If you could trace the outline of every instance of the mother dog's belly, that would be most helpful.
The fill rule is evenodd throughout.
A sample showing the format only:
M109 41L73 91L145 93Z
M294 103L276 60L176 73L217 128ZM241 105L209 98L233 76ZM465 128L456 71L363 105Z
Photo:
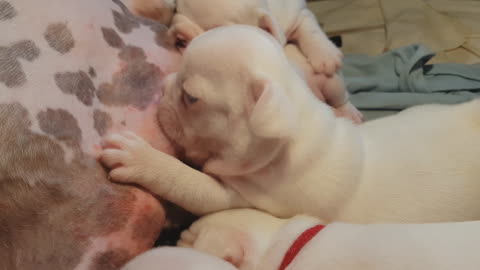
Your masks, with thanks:
M165 212L161 204L150 194L136 187L116 185L107 180L107 174L96 160L101 137L107 133L125 129L132 130L146 138L159 149L173 154L173 149L161 133L156 120L156 105L161 95L161 84L165 75L175 68L178 58L176 54L166 49L162 43L164 27L133 19L113 1L94 1L53 0L46 3L26 0L0 1L0 107L0 269L119 269L125 262L152 246L164 223Z
M361 127L366 141L366 158L360 186L351 202L341 216L341 221L370 222L438 222L476 220L480 218L480 206L477 199L480 194L480 124L480 101L476 100L465 104L452 106L432 105L420 106L393 116L366 123Z

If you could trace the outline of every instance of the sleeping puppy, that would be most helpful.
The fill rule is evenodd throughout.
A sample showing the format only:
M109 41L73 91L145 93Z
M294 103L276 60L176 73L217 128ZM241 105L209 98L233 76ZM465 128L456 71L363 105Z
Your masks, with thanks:
M359 225L340 223L333 223L323 226L321 221L313 217L299 216L289 219L279 219L259 211L248 209L237 209L217 213L203 217L192 225L189 230L183 232L178 246L192 248L210 254L228 261L241 270L316 270L320 269L365 270L405 269L414 270L450 270L454 269L477 270L480 265L480 258L477 253L480 247L480 222L439 223L427 224L381 224Z
M256 27L236 25L212 29L194 40L186 50L181 70L167 79L159 111L159 121L169 138L184 149L186 159L202 168L202 172L192 169L176 159L154 149L139 137L131 133L115 134L105 138L101 160L111 169L110 176L114 181L140 184L154 193L199 215L226 209L244 207L257 208L279 217L291 217L298 214L306 214L318 217L326 222L341 221L352 223L392 222L430 222L480 220L480 140L480 101L476 100L465 104L451 106L435 105L418 106L395 115L358 125L346 119L336 118L330 108L313 97L305 82L292 68L279 44L269 35Z
M244 0L240 1L222 0L177 0L175 13L169 31L172 40L181 51L197 36L203 32L219 26L238 24L246 24L261 28L273 35L285 49L292 63L298 67L300 72L305 76L312 90L319 99L334 107L337 116L349 118L356 123L362 122L363 115L348 101L348 94L341 75L337 72L342 63L342 53L329 39L319 26L315 17L307 8L305 0ZM164 16L170 18L174 8L173 0L129 0L134 11L138 14L165 22ZM294 45L287 47L287 42Z

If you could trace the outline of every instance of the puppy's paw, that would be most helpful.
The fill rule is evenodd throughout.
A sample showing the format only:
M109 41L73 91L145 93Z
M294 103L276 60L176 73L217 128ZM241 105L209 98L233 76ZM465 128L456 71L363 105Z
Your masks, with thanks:
M244 257L244 251L240 237L242 237L241 232L232 228L216 224L202 223L196 223L189 229L182 232L180 240L177 242L177 246L181 247L192 248L217 257L226 261L237 267L239 267L243 261Z
M160 152L149 145L144 139L129 131L126 131L121 133L109 135L102 142L103 151L100 156L100 160L103 164L111 169L110 176L113 181L122 182L130 182L142 184L148 180L148 172L153 170L155 166L154 162L155 160L154 156Z
M348 102L343 105L339 107L335 108L334 107L335 115L338 117L342 117L347 118L353 121L353 123L357 124L361 124L363 121L363 115L354 105L349 102Z
M316 74L317 73L324 73L329 76L334 75L337 70L342 67L343 55L341 50L336 47L331 41L325 41L320 43L314 54L309 56L309 60Z

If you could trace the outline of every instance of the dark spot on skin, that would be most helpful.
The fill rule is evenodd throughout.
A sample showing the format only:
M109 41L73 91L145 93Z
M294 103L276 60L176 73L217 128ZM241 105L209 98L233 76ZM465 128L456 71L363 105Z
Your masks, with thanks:
M120 59L127 62L134 61L139 61L146 60L146 56L142 48L137 47L133 46L126 46L120 51L119 56Z
M93 67L89 67L88 74L91 76L89 77L95 78L96 76L96 72L94 68Z
M13 7L9 2L5 1L0 1L0 21L14 18L17 14L16 10Z
M107 113L103 111L96 109L94 112L93 116L94 120L94 127L100 136L104 136L108 130L112 127L113 123L112 117Z
M68 146L75 147L80 146L82 138L82 132L78 125L76 118L70 113L63 109L48 109L37 114L37 118L41 130L47 134L54 136L57 140L65 142Z
M149 216L140 216L140 218L139 218L135 221L134 226L137 230L133 231L132 238L135 241L147 241L151 242L148 244L153 245L155 241L155 239L151 239L149 234L147 232L151 229L148 229L154 227L162 221L157 218L159 217ZM146 206L144 207L148 207L150 206Z
M127 263L131 256L130 256L128 251L123 249L117 249L115 250L111 250L97 255L93 260L93 266L92 270L118 270Z
M113 12L114 23L117 29L121 32L127 34L131 32L134 28L138 28L141 26L140 25L137 21L130 17L113 10L112 12Z
M97 227L96 234L102 236L114 232L121 230L128 221L133 212L133 204L136 199L132 193L124 193L119 196L107 190L101 190L99 194L102 198L102 203L101 207L102 211L98 212L94 218L97 222L98 226ZM115 216L115 219L105 219L104 216Z
M24 40L16 43L9 47L0 47L0 82L4 83L9 88L19 87L26 83L27 79L20 62L19 63L18 58L22 58L30 62L36 59L40 54L40 50L36 46L33 41L28 40Z
M132 105L143 111L152 101L153 97L158 91L163 75L161 70L155 65L145 61L145 54L141 48L131 46L127 46L119 52L119 57L126 62L126 66L114 75L112 83L104 83L99 86L97 96L103 104L113 106L119 106Z
M124 42L115 30L111 28L102 27L101 29L104 39L107 43L110 46L114 48L120 49L125 46L125 43Z
M167 35L167 31L165 30L155 31L155 41L156 45L163 48L170 47L171 47L171 42L168 41L169 37Z
M11 55L16 58L22 58L30 62L36 59L40 55L40 51L33 41L29 40L24 40L19 42L18 42L11 46L10 51Z
M88 106L91 106L93 102L95 87L91 79L84 71L75 72L55 73L54 77L56 84L62 92L69 94L75 95L82 103Z
M62 23L56 23L48 26L44 34L44 37L49 45L55 50L63 54L67 53L74 47L75 43L73 36L71 32L68 28L66 24Z
M121 124L122 126L126 126L126 121L124 120L120 122L122 123Z

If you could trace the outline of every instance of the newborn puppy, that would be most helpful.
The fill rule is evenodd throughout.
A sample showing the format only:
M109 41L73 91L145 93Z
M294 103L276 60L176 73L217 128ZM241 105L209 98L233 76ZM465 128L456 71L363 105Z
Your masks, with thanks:
M139 137L132 134L116 134L105 138L105 145L110 145L117 149L105 149L101 157L103 163L112 168L110 175L114 181L136 183L194 213L201 215L230 208L249 207L260 209L279 217L291 217L298 214L306 214L318 217L326 222L341 221L352 223L395 222L430 222L480 220L480 140L480 100L453 106L436 105L418 106L393 116L357 125L348 120L336 117L328 106L314 98L302 78L294 71L278 43L269 35L256 27L236 25L214 29L193 40L186 50L181 70L166 80L165 91L159 110L159 121L169 138L184 149L186 158L201 168L202 172L194 170L175 159L154 149Z
M176 0L176 11L169 32L176 45L181 51L197 36L203 32L219 26L238 24L246 24L261 28L273 35L285 49L292 63L297 66L306 78L312 90L318 98L335 108L337 116L349 118L356 123L362 122L363 115L348 101L348 94L341 75L337 72L342 63L342 53L329 39L319 26L315 17L307 8L305 0L244 0L240 1L222 0ZM137 13L154 19L172 14L173 10L172 0L128 0L133 2L133 6ZM286 47L288 42L292 46Z
M187 44L195 37L193 29L197 27L205 31L221 26L236 24L246 24L261 28L270 33L284 46L289 42L297 44L301 51L312 65L315 72L333 75L342 64L342 53L329 39L319 26L315 17L307 8L305 0L246 0L240 1L218 0L206 0L202 1L192 0L177 0L175 17L171 28L172 33L179 41L183 41ZM182 23L183 27L177 27Z
M389 224L359 225L340 223L332 223L324 226L318 219L306 216L299 216L289 219L280 219L256 210L246 209L238 209L220 212L204 217L193 224L189 230L183 232L178 245L192 248L218 257L230 262L241 270L312 270L325 269L360 270L398 269L421 270L450 270L454 269L477 270L480 264L480 258L477 253L480 246L480 222L439 223L427 224Z

